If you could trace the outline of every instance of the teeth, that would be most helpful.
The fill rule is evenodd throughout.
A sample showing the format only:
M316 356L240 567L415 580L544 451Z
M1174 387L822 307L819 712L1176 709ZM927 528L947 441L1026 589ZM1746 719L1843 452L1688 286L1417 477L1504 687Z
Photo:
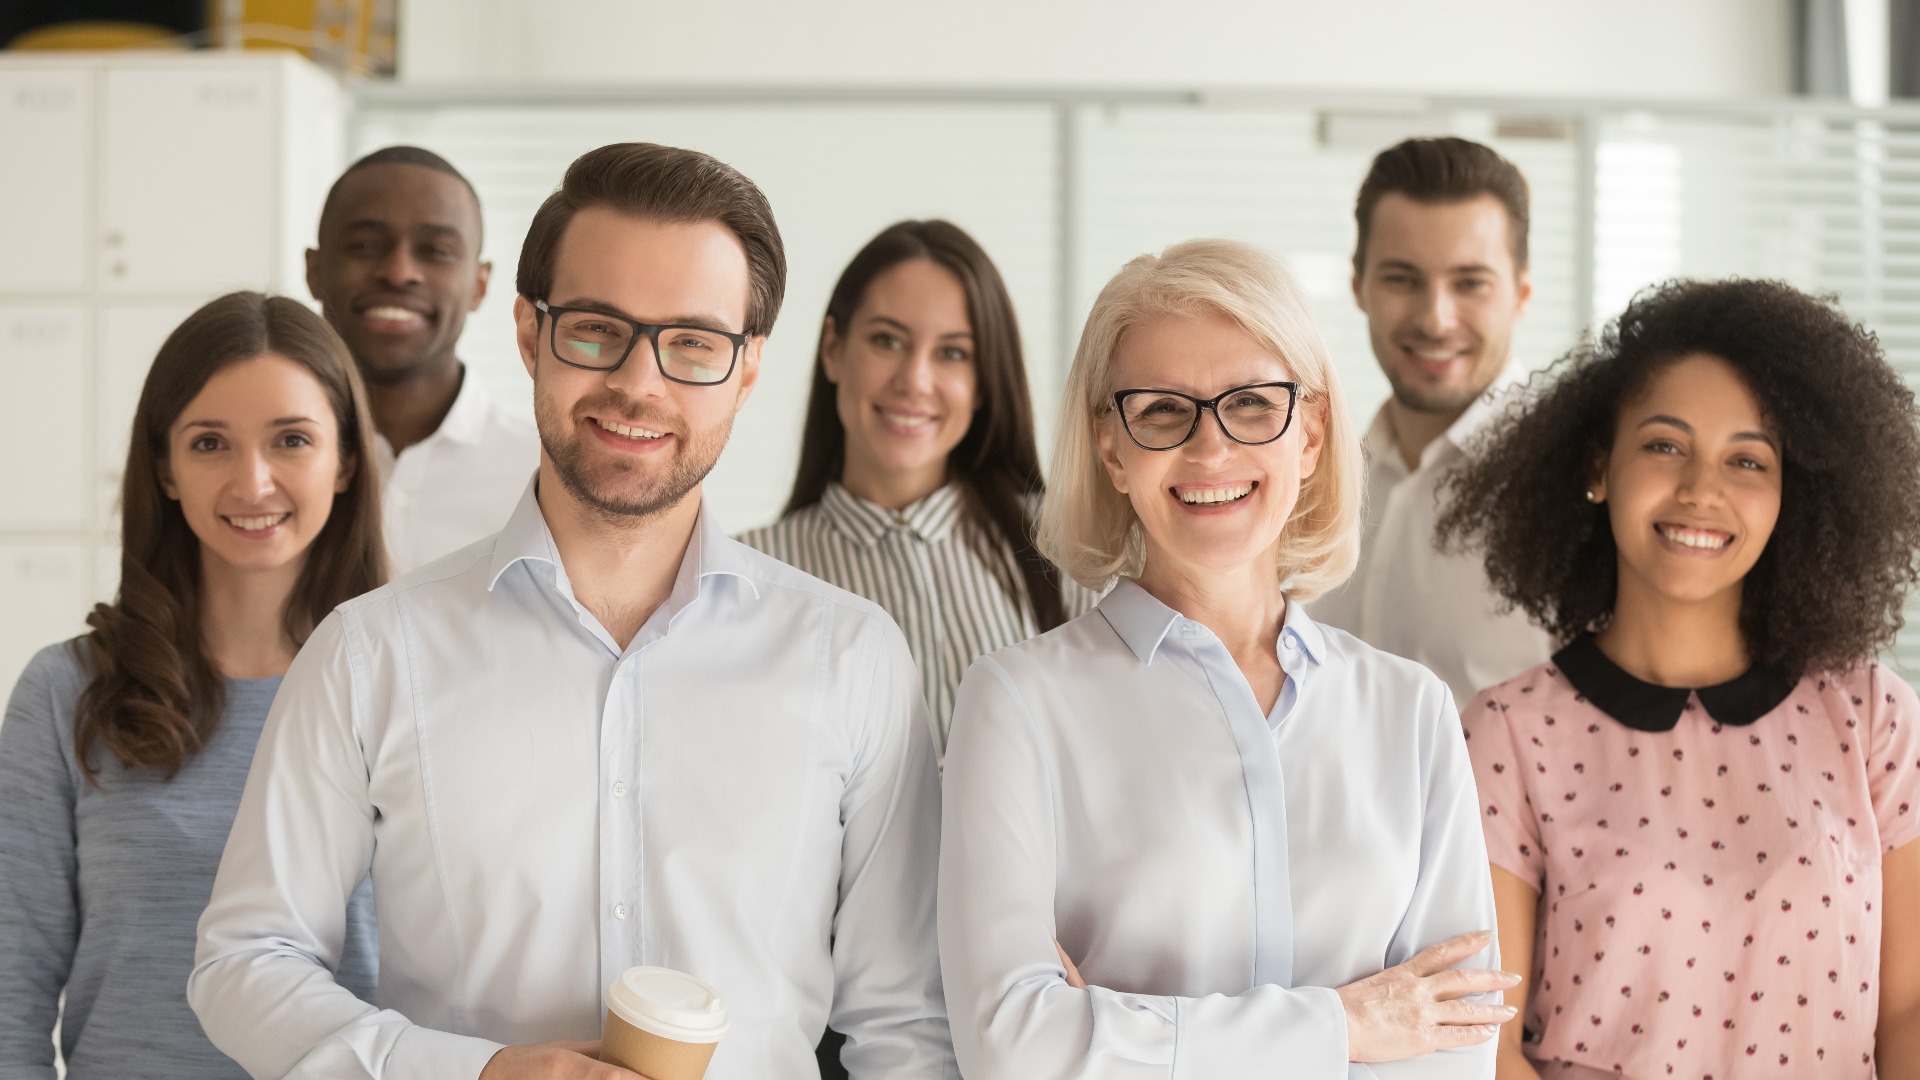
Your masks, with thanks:
M1180 500L1190 505L1205 505L1227 503L1244 497L1250 494L1253 488L1251 482L1237 485L1200 489L1190 489L1179 493Z
M890 423L900 427L913 428L929 425L934 422L933 417L923 416L911 416L883 411L881 413L882 417Z
M1732 536L1720 533L1660 525L1659 530L1663 536L1676 543L1698 549L1716 550L1724 547L1731 542Z
M258 531L266 529L285 521L290 517L290 513L273 514L249 516L229 516L225 519L238 528L247 531Z
M381 306L368 309L365 314L368 318L386 321L398 321L413 322L422 321L422 317L419 313L403 308L391 306Z
M596 420L595 422L604 429L626 438L633 439L657 439L663 437L665 433L647 429L625 425L609 420Z
M1451 359L1456 353L1451 350L1445 350L1439 351L1414 349L1414 354L1420 359L1431 362L1441 362Z

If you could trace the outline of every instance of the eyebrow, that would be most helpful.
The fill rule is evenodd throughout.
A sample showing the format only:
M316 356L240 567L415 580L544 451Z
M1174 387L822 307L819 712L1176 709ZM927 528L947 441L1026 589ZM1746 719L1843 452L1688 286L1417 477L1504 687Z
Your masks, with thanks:
M1494 275L1499 272L1491 266L1480 263L1468 263L1448 267L1442 272L1452 274L1469 273ZM1393 269L1409 271L1416 273L1425 273L1422 269L1413 263L1403 259L1388 258L1379 260L1372 265L1379 269Z
M550 302L550 306L596 311L650 325L669 326L682 326L713 330L728 333L745 333L728 329L723 320L711 315L691 314L671 315L656 321L643 319L628 312L613 303L589 297L580 297L556 304Z
M1636 426L1636 430L1655 424L1663 424L1677 428L1689 435L1695 435L1693 426L1681 419L1667 414L1658 414L1648 417ZM1728 441L1756 441L1761 442L1774 449L1778 449L1776 441L1772 436L1764 432L1754 431L1741 431L1733 434Z
M182 428L201 428L217 430L225 430L230 426L226 421L215 419L192 420L183 424ZM277 427L284 427L316 422L307 416L285 416L270 421L268 426Z
M886 324L910 335L912 334L912 329L902 322L884 315L873 315L868 318L873 322ZM955 338L965 338L970 339L974 336L970 329L947 332L938 336L939 340Z

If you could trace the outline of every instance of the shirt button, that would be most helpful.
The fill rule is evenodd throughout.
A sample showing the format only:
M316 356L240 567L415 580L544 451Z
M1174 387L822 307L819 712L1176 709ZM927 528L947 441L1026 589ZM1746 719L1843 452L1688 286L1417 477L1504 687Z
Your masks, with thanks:
M623 903L615 906L614 913L617 920L624 920L627 916L627 906Z
M622 782L616 781L612 787L612 794L617 798L624 797L627 790L626 785Z

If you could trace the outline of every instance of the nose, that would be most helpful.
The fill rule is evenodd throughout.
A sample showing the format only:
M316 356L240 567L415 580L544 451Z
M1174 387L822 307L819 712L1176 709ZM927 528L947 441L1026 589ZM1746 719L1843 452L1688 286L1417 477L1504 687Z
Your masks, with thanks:
M1691 455L1681 470L1675 496L1681 504L1691 507L1699 507L1717 504L1722 494L1719 473L1713 462L1702 455Z
M402 289L419 284L423 279L420 265L408 244L396 243L391 248L378 268L380 278L388 287Z
M1209 465L1221 463L1233 455L1238 445L1227 435L1216 410L1203 410L1198 419L1198 426L1194 433L1179 449L1186 458L1197 463Z
M235 495L248 502L258 502L271 495L276 487L270 461L263 449L253 449L239 456L231 483Z
M935 363L930 345L908 354L896 368L890 381L894 390L901 392L927 394L933 390Z
M622 366L604 375L606 385L630 398L659 398L667 390L667 382L661 371L651 338L642 335L634 344Z
M1425 291L1418 317L1418 328L1423 335L1432 338L1444 337L1454 330L1458 323L1458 310L1454 297L1443 284L1437 282L1429 285Z

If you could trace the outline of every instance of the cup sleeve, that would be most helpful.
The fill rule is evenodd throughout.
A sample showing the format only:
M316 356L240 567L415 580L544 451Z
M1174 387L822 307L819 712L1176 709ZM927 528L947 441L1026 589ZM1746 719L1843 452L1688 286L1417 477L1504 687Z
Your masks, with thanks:
M1544 880L1545 862L1538 817L1531 802L1526 780L1531 765L1520 752L1521 739L1515 737L1515 722L1525 717L1500 695L1499 686L1478 693L1462 715L1475 780L1482 828L1489 862L1539 887Z

